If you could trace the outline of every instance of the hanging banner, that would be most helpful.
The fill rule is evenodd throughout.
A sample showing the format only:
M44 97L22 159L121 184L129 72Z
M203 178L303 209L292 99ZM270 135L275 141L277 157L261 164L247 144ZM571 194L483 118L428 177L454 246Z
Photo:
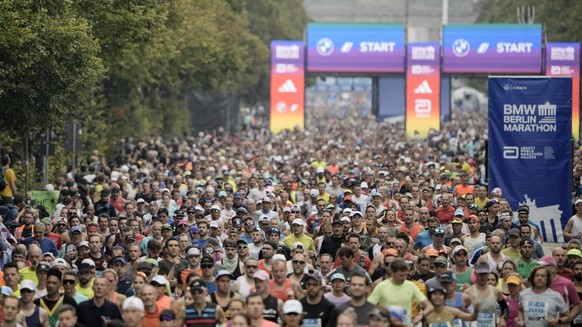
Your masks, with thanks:
M404 26L399 24L355 24L309 23L307 29L307 71L312 72L327 72L336 73L340 72L357 73L402 73L404 69L404 39Z
M438 131L440 128L440 49L439 43L409 43L407 47L406 95L406 134L411 137L420 136L425 138L431 129Z
M285 129L304 128L304 106L305 88L304 65L304 45L302 41L271 41L271 77L270 100L270 128L272 133L278 133Z
M60 193L59 191L46 191L30 191L27 193L30 197L32 201L34 201L35 205L42 205L50 215L54 212L58 203L58 200Z
M546 43L546 76L561 76L572 77L572 132L574 139L578 141L580 137L580 43Z
M473 24L471 25L444 25L443 30L443 72L450 73L541 73L542 65L542 28L540 24L525 25L497 24Z
M541 227L541 233L548 242L564 242L562 232L572 214L572 144L571 140L572 116L572 78L526 77L490 77L489 82L489 139L488 146L489 162L490 190L497 187L501 188L503 196L515 212L522 205L529 205L529 220Z

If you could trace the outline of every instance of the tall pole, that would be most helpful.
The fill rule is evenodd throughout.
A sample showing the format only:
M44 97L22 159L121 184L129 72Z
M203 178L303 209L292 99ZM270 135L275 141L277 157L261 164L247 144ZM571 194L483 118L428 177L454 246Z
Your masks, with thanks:
M449 0L442 0L442 25L444 25L448 24L448 16L449 4Z
M25 194L27 194L29 190L29 141L28 136L25 132Z
M43 162L44 166L43 179L43 184L46 185L48 184L48 179L49 161L48 157L49 155L49 151L50 133L50 129L47 128L45 134L45 143L46 141L45 148L45 154Z

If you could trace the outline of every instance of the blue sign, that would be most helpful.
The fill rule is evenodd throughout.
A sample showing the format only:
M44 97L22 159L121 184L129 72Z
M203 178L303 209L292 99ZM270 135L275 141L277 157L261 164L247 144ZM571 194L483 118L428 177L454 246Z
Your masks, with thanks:
M312 72L342 72L365 73L403 73L405 52L404 39L404 26L388 24L341 24L313 23L308 25L307 34L307 71Z
M542 65L542 29L540 24L526 25L496 24L475 24L473 25L444 25L443 30L443 72L448 73L541 73Z
M562 232L572 214L572 135L572 82L572 78L525 77L521 78L493 77L489 80L489 189L501 187L503 197L508 201L515 212L522 205L529 205L530 220L539 226L546 241L563 242Z

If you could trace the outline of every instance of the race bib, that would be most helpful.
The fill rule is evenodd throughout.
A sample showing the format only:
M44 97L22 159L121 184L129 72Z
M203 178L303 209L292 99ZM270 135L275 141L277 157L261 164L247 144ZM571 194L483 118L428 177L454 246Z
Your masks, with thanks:
M477 327L495 327L496 325L496 314L494 313L480 313L478 314L477 323Z
M525 311L526 320L529 321L545 321L547 317L546 303L545 302L537 301L529 301L528 303L527 301L527 306L524 311Z
M318 319L308 318L302 320L302 326L305 327L322 327L321 320L322 319L316 318Z

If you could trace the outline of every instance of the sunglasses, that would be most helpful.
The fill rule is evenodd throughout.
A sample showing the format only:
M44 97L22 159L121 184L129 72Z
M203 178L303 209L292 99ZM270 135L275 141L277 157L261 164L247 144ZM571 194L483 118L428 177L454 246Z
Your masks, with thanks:
M64 279L63 282L63 284L75 284L76 280L70 279Z
M190 291L194 294L203 294L204 292L204 290L202 289L194 289Z
M251 222L247 223L245 225L250 227L255 225L255 223Z
M200 267L203 269L209 269L214 267L214 265L205 265Z
M257 269L258 267L258 265L245 265L246 268L253 269Z
M301 261L295 260L291 262L294 264L301 265L305 264L305 261Z
M169 316L160 316L160 321L173 321L174 319L173 317Z
M19 293L31 293L35 292L33 290L23 289L19 291L21 292Z
M188 225L186 224L179 224L178 227L185 227Z
M246 245L240 245L239 244L238 249L245 249L249 247Z

